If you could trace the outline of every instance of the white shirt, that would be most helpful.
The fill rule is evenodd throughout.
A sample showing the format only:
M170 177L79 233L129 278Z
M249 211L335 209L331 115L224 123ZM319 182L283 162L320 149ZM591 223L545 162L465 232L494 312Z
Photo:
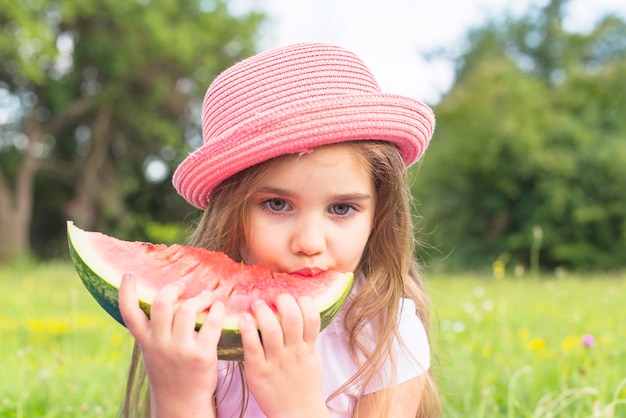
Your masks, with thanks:
M424 373L430 366L430 350L426 332L421 320L416 316L414 301L404 298L399 318L399 334L405 345L395 341L393 346L396 363L395 370L391 370L392 364L388 361L381 373L381 379L365 388L364 393L376 392L407 381ZM342 311L338 316L318 337L316 345L322 359L323 367L323 390L326 398L351 378L358 369L350 356L348 345L348 338L341 326ZM238 372L227 375L228 370L233 371L233 364L229 369L227 361L220 361L218 367L217 418L238 418L240 411L242 382ZM332 418L352 417L358 393L360 388L350 388L328 402ZM247 407L244 416L252 418L265 418L256 401L250 392ZM371 327L363 331L371 332Z

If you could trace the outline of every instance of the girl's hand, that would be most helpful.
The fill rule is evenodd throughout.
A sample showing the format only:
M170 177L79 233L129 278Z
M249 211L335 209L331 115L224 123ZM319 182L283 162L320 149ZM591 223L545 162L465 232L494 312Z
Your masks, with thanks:
M221 302L212 303L213 299L211 292L204 292L184 301L175 309L175 305L185 288L184 282L176 282L168 285L158 292L151 307L151 319L139 308L136 290L136 281L127 273L123 278L119 291L119 304L123 320L141 349L150 384L153 417L165 416L206 417L214 416L212 398L217 382L217 346L221 332L225 309ZM196 315L211 306L203 327L199 332L195 332Z
M297 301L289 295L284 294L277 297L276 304L280 322L270 307L260 300L252 306L254 318L249 314L241 318L240 329L244 350L244 368L247 385L267 417L321 417L328 416L322 385L322 362L315 345L320 329L320 315L311 298L303 297ZM256 317L258 330L253 322Z

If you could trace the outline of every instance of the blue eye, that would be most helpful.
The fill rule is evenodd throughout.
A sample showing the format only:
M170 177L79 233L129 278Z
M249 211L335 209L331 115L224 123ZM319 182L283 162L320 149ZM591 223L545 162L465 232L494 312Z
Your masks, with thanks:
M330 212L336 215L343 216L349 215L354 209L355 208L350 205L346 204L336 204L332 206L331 205Z
M273 212L279 212L284 211L289 209L289 204L283 199L276 198L272 198L265 201L263 204L267 209Z

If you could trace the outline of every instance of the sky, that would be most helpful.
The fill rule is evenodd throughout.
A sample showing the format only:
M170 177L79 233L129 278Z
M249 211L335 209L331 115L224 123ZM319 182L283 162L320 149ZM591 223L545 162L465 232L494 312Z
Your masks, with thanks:
M376 77L384 92L401 94L435 104L453 83L453 68L451 63L444 60L427 61L419 54L441 48L454 51L458 50L468 29L479 26L491 18L501 18L505 12L517 17L533 7L542 7L548 0L440 0L436 1L414 0L260 0L256 5L268 13L269 20L262 33L259 51L298 42L310 41L332 43L346 48L360 56ZM589 31L600 17L611 11L626 19L626 0L569 0L564 23L566 30L581 32Z

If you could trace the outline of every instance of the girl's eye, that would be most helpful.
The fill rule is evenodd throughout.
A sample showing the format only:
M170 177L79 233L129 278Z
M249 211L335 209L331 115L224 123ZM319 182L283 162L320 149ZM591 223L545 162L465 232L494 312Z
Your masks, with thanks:
M345 204L336 204L332 206L331 205L330 212L336 215L343 216L349 215L354 209L351 205Z
M289 209L289 204L283 199L276 198L272 198L265 201L263 204L267 209L273 212L278 212L285 211Z

